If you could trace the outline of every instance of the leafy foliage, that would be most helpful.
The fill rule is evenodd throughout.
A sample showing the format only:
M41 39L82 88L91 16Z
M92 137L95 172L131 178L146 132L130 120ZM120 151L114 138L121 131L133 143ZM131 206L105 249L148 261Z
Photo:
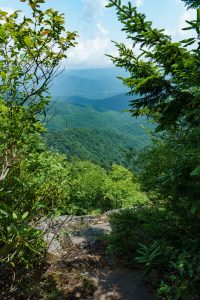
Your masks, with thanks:
M11 172L4 182L4 189L10 192L4 195L4 200L14 208L20 211L32 210L37 216L45 214L57 213L58 214L85 214L105 211L113 208L126 207L130 206L134 203L143 203L148 200L145 195L140 191L140 187L137 181L129 171L121 166L113 165L112 169L107 173L104 169L99 166L87 161L70 162L66 160L65 156L48 152L34 153L27 159L22 161L17 168Z
M43 239L43 233L39 230L28 224L30 220L28 211L20 215L4 204L2 204L2 208L0 210L0 226L1 230L0 243L1 244L0 257L1 264L12 266L10 267L22 266L27 268L42 260L45 248L45 245Z
M199 230L199 224L194 224L193 227L187 228L180 218L172 212L163 207L153 206L149 207L137 207L113 214L110 219L113 230L109 237L109 250L119 256L124 258L126 263L134 266L136 261L144 266L144 275L148 276L149 280L158 288L158 294L164 299L198 299L199 291L199 276L200 272L199 263L200 258L198 248L199 240L193 238L194 233ZM157 277L154 275L156 270Z
M132 6L130 1L128 5L122 5L120 0L110 0L108 6L117 8L117 15L119 20L123 26L122 30L126 33L127 37L132 43L135 48L136 44L140 49L140 54L136 55L133 50L121 43L115 43L119 53L118 57L110 56L114 63L118 66L126 69L131 76L127 78L122 78L123 83L130 89L129 94L133 95L137 94L139 98L131 102L133 115L147 114L154 117L159 124L160 128L172 128L181 122L183 124L195 124L199 123L199 100L200 95L199 84L200 71L199 73L199 49L189 50L183 46L184 43L172 42L171 37L167 35L161 30L156 29L152 27L152 22L146 20L146 16L138 12L136 8ZM199 21L195 20L190 23L191 28L196 29L198 36Z
M184 0L185 4L186 5L190 8L196 8L200 7L200 1L198 0Z
M200 163L199 148L199 123L200 109L199 105L200 93L199 81L200 77L199 58L200 53L199 38L200 12L197 8L197 20L187 21L188 25L184 30L196 30L196 36L179 42L173 42L170 36L166 35L164 31L153 28L152 23L146 20L146 16L138 11L130 2L126 5L119 0L109 0L108 7L116 7L118 19L123 25L122 29L127 35L127 39L131 40L133 48L129 48L121 43L115 43L119 53L118 57L109 56L116 65L125 69L129 72L129 78L121 78L123 82L130 90L129 95L137 94L137 99L131 102L131 111L133 115L146 115L152 117L157 124L157 133L153 137L153 145L138 155L132 155L133 160L137 161L137 168L143 188L148 191L157 206L147 207L143 210L128 211L111 217L114 231L110 238L110 247L114 252L127 258L131 263L133 254L140 252L136 260L144 265L149 274L156 269L160 278L156 280L156 285L159 285L158 294L164 299L199 299L199 253L197 249L199 244L199 196L200 192L199 179L199 167ZM194 8L199 7L200 1L184 1L188 8ZM135 45L139 46L140 52L137 56L134 52Z
M24 144L29 141L29 134L38 132L41 133L43 129L38 121L36 116L43 111L49 101L48 90L48 86L56 72L62 59L66 57L66 52L70 47L74 46L75 33L66 32L64 25L64 16L51 8L43 12L39 6L45 1L34 0L28 2L31 12L30 16L25 16L20 20L18 11L11 14L0 10L0 42L1 70L0 74L1 78L0 107L1 117L3 124L1 127L1 140L2 140L0 156L2 163L1 181L5 178L11 166L18 158L22 150Z
M158 242L156 240L152 245L148 246L139 243L139 247L137 251L138 255L135 259L138 263L144 264L145 270L145 274L156 265L160 265L161 261L160 258L162 253L160 249L161 248Z
M0 55L1 59L0 66L0 137L1 141L0 148L0 229L1 233L0 238L0 261L3 271L8 274L14 274L13 278L15 279L16 270L33 267L37 266L43 258L45 244L44 243L42 233L38 230L30 223L33 217L34 210L32 205L29 201L30 197L26 197L26 185L27 179L23 182L17 178L20 164L34 153L38 153L45 149L41 135L45 130L38 117L43 112L50 99L48 95L48 87L51 81L57 73L58 69L63 58L67 58L67 52L69 48L75 45L75 41L76 33L66 31L64 24L64 15L50 8L43 11L40 5L46 1L43 0L29 0L27 2L30 14L22 17L19 10L10 14L0 9ZM22 3L27 1L21 0Z
M199 189L200 191L198 168L195 167L200 163L199 146L199 127L180 131L171 134L165 134L160 138L156 138L153 146L140 154L139 159L141 174L141 178L146 190L150 190L156 192L159 198L162 199L184 218L189 217L193 218L194 215L199 216Z

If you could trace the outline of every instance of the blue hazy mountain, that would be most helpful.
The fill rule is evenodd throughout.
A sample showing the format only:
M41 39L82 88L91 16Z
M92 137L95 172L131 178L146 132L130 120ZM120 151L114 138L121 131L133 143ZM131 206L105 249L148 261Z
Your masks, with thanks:
M109 69L98 69L68 70L63 72L58 76L54 80L50 89L51 95L55 98L63 97L80 96L84 98L91 99L101 99L110 97L127 92L127 89L123 85L121 81L116 77L121 76L126 76L126 73L119 69L115 68L111 68Z
M88 99L83 97L77 96L73 96L66 99L66 102L77 105L82 106L89 106L97 110L98 111L104 112L109 111L123 111L129 109L129 101L135 98L132 96L128 96L124 94L120 94L108 98L102 99L97 99L99 100L93 99Z

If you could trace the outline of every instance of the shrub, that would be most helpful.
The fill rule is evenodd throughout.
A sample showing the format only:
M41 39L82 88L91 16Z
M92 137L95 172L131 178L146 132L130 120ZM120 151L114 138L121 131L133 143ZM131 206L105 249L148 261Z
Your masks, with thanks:
M108 238L109 246L108 250L123 258L128 264L133 266L136 262L142 264L145 270L144 274L151 273L152 269L157 270L159 275L157 283L158 293L164 299L199 299L200 273L200 269L199 240L198 235L200 228L195 224L189 228L186 228L185 224L180 216L162 207L144 207L146 206L133 209L128 209L111 215L110 220L112 227L112 232Z
M0 262L4 265L8 265L8 267L23 267L27 268L36 264L40 263L43 257L45 246L42 232L29 224L30 220L28 211L21 215L15 212L4 204L2 204L2 208L0 210L0 226L1 230L0 241Z
M38 216L45 214L50 214L54 213L61 214L82 214L99 213L116 208L129 207L134 204L147 202L147 197L140 190L140 186L129 170L117 165L113 165L111 171L107 173L103 168L88 161L69 162L64 156L54 153L43 151L44 152L31 154L28 159L21 161L12 171L6 179L4 183L4 194L2 198L16 210L20 211L27 211L31 209Z
M79 162L71 163L70 168L69 182L70 188L70 201L69 205L74 207L73 213L78 214L86 214L92 211L101 212L103 205L103 197L101 189L102 186L107 177L106 171L99 166L92 163L88 161Z
M69 186L68 165L65 157L55 154L53 155L49 152L43 152L41 153L34 153L29 156L29 158L22 161L17 165L15 167L6 179L4 183L4 195L3 199L13 207L16 211L32 211L32 214L37 214L37 216L51 213L54 211L66 206L69 199Z
M111 203L112 208L127 207L129 207L136 204L146 203L148 200L145 194L141 192L139 183L137 181L134 177L134 175L128 170L121 166L117 165L113 165L109 175L104 182L102 187L103 197L106 202L107 203Z

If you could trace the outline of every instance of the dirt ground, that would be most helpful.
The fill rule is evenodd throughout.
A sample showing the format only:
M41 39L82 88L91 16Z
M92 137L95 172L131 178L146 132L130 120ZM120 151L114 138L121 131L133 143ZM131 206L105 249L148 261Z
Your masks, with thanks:
M145 285L142 279L142 272L139 268L133 269L124 266L121 261L106 252L106 246L104 240L104 236L112 230L108 221L108 213L99 217L86 216L82 217L75 217L63 216L48 222L43 222L40 226L41 229L46 230L46 240L49 245L48 250L48 262L50 266L45 276L49 276L55 281L56 291L51 291L51 297L48 299L70 299L93 300L155 300L156 298L151 291L149 286Z

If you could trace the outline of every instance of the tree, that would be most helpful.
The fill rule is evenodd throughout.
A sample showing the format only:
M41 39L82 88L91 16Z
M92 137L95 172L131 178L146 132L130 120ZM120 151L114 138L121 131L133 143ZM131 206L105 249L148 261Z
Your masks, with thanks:
M200 49L199 45L195 43L197 41L200 30L200 13L198 8L198 19L193 21L188 21L189 27L184 29L195 29L197 33L197 37L184 40L180 42L173 42L170 36L165 34L163 30L159 30L152 27L152 22L147 21L145 15L137 11L136 7L133 7L130 2L126 5L122 5L120 0L110 0L107 6L116 8L119 21L123 24L122 30L126 32L127 37L131 42L133 47L129 48L122 43L115 43L119 53L119 57L110 56L113 62L119 67L125 68L131 76L127 78L121 78L124 84L130 88L130 95L138 95L137 99L131 102L132 109L131 110L132 114L136 116L143 114L153 116L159 125L159 129L171 129L180 125L195 125L199 124L200 94L200 89L199 85L200 79ZM200 6L200 0L194 1L184 1L188 7L195 7ZM134 50L135 46L139 46L140 54L135 54ZM187 45L192 45L194 49L188 50Z
M200 44L198 40L200 32L200 0L185 0L185 5L189 8L197 8L197 20L188 22L187 30L192 29L196 30L196 38L191 38L178 42L173 42L170 36L166 35L163 30L154 29L151 22L147 21L145 15L140 13L130 3L123 5L120 0L109 0L108 7L116 7L118 18L122 23L128 39L132 42L133 48L128 48L124 44L116 43L119 53L118 57L111 56L114 63L119 67L125 68L129 73L129 78L122 78L123 83L130 88L130 93L138 96L137 100L131 102L132 114L136 116L143 114L152 117L158 125L153 137L153 142L148 149L139 154L139 176L145 190L149 192L155 201L153 206L150 205L141 210L124 212L114 217L111 223L115 229L111 239L111 245L117 254L124 255L121 249L127 248L131 261L132 254L139 243L138 256L136 260L144 265L152 266L152 270L162 270L158 277L161 281L158 291L159 298L166 299L194 299L199 298L199 283L200 273L199 264L200 258L199 254L200 204L199 198L200 192L200 138L200 59ZM134 46L139 46L140 52L137 56L134 52ZM149 256L154 256L154 267ZM121 248L121 241L126 241ZM166 262L160 257L167 257ZM131 243L127 244L127 236ZM156 251L158 255L155 260Z
M200 4L199 0L181 0L185 2L186 6L188 6L190 8L198 8Z
M127 34L127 38L132 42L133 47L129 48L122 43L115 43L119 53L118 57L110 56L113 62L119 67L125 68L130 74L128 78L121 78L123 82L130 90L129 94L139 96L136 100L131 101L131 111L134 116L145 115L152 117L157 124L158 138L156 138L153 147L146 154L143 159L144 165L143 176L144 184L160 194L158 196L164 198L169 204L171 201L175 210L180 211L182 215L191 217L191 213L199 218L200 211L199 196L199 192L200 158L198 149L199 145L200 119L200 42L198 41L200 30L200 8L197 9L197 20L187 21L189 26L184 30L189 30L194 29L196 32L196 38L191 38L178 42L173 42L171 37L165 34L163 30L159 30L152 27L152 23L146 20L146 16L138 12L136 8L132 6L130 2L126 5L121 4L121 0L110 0L107 6L116 8L119 21L123 24L123 30ZM200 0L184 1L188 8L196 8L200 6ZM135 46L139 46L140 52L137 55L134 51Z
M0 183L4 180L7 175L9 170L13 163L26 153L27 154L41 136L39 135L44 129L38 119L38 115L44 110L50 99L48 92L48 86L57 73L62 59L67 57L67 50L75 45L76 32L65 31L64 20L64 15L56 11L51 8L44 11L41 10L41 4L45 2L44 0L28 0L27 3L32 12L29 17L25 16L22 18L19 10L9 15L7 12L0 10L0 58L1 56L0 69L0 137L1 141L0 150L1 169L0 174ZM26 0L21 0L21 2L26 2Z

